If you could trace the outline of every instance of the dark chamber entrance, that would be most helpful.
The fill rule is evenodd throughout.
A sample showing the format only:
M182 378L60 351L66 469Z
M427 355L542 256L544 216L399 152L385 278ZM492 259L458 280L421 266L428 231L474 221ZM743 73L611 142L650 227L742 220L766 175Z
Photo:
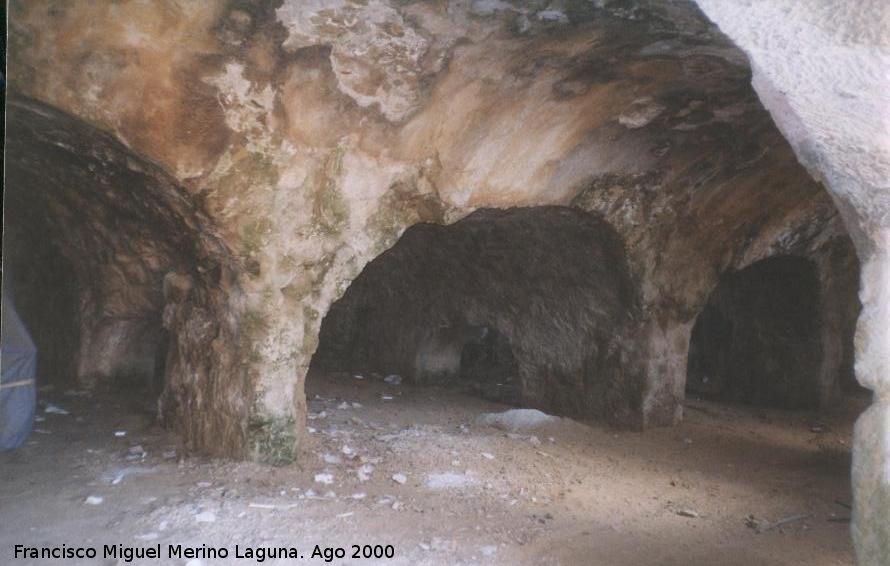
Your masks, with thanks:
M407 230L395 246L369 263L323 320L312 372L368 372L400 375L414 385L455 385L491 400L558 413L631 424L638 423L643 386L631 337L640 310L621 239L609 224L596 215L567 207L546 206L502 210L482 209L449 226L418 224Z
M819 305L819 284L815 266L810 260L794 257L775 257L758 262L721 280L696 322L692 331L687 376L687 394L710 399L795 408L817 408L819 401L818 379L822 353L821 349Z

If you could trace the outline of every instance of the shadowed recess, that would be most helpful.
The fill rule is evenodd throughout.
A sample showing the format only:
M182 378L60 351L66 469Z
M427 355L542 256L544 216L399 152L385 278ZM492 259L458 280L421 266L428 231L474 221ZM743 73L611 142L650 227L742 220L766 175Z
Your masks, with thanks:
M776 257L761 261L723 278L713 293L692 330L688 371L687 392L707 398L793 408L817 408L819 403L818 377L822 351L820 338L819 283L815 265L806 259L793 257Z
M623 245L614 230L599 216L570 208L549 206L501 210L483 209L450 226L420 224L408 229L395 246L371 262L330 310L322 324L314 367L321 370L368 371L400 374L416 384L460 383L488 398L583 417L604 418L617 423L638 424L643 385L632 337L639 313L638 299L628 271Z
M130 151L115 139L68 115L35 101L12 96L7 110L6 191L4 250L4 278L38 347L38 380L68 388L111 385L141 391L163 421L181 428L188 447L218 454L239 456L244 448L248 392L243 370L237 368L237 287L234 283L235 264L198 205L159 167Z

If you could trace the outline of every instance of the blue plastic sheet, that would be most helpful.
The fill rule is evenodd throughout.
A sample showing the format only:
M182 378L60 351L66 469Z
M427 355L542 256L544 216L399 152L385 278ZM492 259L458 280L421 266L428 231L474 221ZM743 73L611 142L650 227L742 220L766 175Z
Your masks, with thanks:
M28 332L17 313L13 303L5 291L2 296L0 328L0 451L12 450L22 444L31 432L35 412L36 398L35 379L37 350Z

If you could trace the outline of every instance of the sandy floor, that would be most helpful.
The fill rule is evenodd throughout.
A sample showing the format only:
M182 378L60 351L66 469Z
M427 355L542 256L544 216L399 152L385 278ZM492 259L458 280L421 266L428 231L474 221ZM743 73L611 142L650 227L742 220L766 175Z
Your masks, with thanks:
M268 468L248 463L228 463L180 457L173 434L151 425L132 405L106 397L49 394L47 399L69 411L68 415L46 414L28 444L14 453L0 454L0 564L125 564L124 560L12 560L13 546L96 546L102 556L102 544L161 548L161 560L134 561L145 564L187 564L187 558L167 559L167 545L226 547L228 559L203 559L202 564L251 564L256 559L234 559L235 548L293 546L304 560L265 559L264 564L325 564L324 559L310 559L314 547L344 547L347 557L334 564L465 564L706 565L851 564L848 473L850 432L855 406L817 421L811 415L691 402L683 426L640 433L615 431L562 419L538 429L512 432L476 423L479 415L508 409L450 390L388 385L376 380L343 376L309 382L313 452L302 467ZM350 559L352 544L393 545L394 559ZM806 517L774 527L776 521L802 515ZM84 502L89 496L103 498L96 506ZM404 485L392 478L402 473Z

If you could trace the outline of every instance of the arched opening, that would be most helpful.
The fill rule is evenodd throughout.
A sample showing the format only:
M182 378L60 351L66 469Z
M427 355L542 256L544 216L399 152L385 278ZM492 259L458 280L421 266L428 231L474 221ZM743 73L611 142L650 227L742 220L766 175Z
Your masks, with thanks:
M823 333L825 299L816 263L806 258L787 256L779 256L762 260L721 278L698 317L692 330L688 360L686 390L688 395L715 400L796 409L819 409L827 397L823 389L845 387L850 380L839 373L849 372L849 365L838 359L838 374L829 376L833 383L820 382L821 368L831 354L823 341L836 338ZM839 337L845 351L851 349L851 341ZM838 328L837 332L851 331L847 326ZM849 354L837 352L838 358L847 358Z
M58 404L67 390L113 395L154 421L158 419L181 430L187 447L235 457L243 453L246 410L244 372L237 369L235 264L211 228L198 203L157 166L133 152L113 138L87 124L41 103L13 96L8 105L3 255L3 283L37 347L37 383L48 399ZM67 403L79 403L74 396Z
M450 226L421 224L408 229L395 246L368 264L322 321L319 344L310 374L315 377L336 372L398 377L414 385L452 385L501 403L538 408L553 413L638 425L643 384L630 338L640 311L621 241L611 227L598 216L571 208L550 206L501 210L483 209Z

